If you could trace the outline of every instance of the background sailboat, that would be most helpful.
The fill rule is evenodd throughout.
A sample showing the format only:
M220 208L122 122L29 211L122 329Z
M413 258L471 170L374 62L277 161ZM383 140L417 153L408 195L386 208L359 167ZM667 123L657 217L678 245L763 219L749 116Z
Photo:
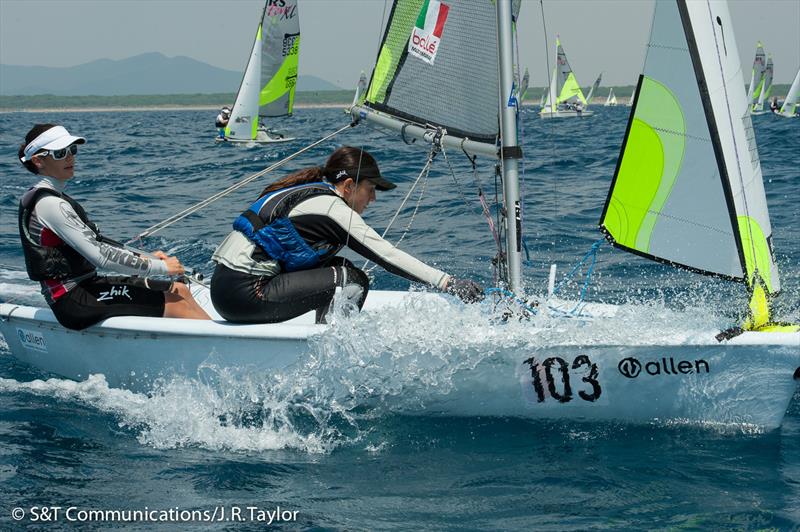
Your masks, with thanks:
M764 103L769 100L769 97L772 90L774 72L773 71L773 62L770 54L767 61L766 67L764 72L763 85L758 96L757 102L752 106L752 114L763 114L764 110Z
M599 87L601 83L602 77L602 72L598 76L594 83L591 87L586 97L587 104L586 107L588 108L591 103L593 97L595 93Z
M556 65L553 72L549 89L544 106L540 112L540 118L552 118L569 117L590 116L592 112L586 111L587 101L570 66L559 38L556 38Z
M757 44L756 52L751 73L751 78L746 99L749 106L756 102L763 84L763 80L766 67L766 55L762 44L759 40Z
M778 114L784 117L794 117L798 116L797 110L798 104L798 100L800 100L800 68L795 77L788 93L782 105Z
M252 50L236 99L228 125L225 129L224 141L240 143L273 143L294 140L267 128L265 118L292 115L298 68L300 33L297 0L284 0L279 4L267 0L258 26Z
M604 106L615 106L617 105L617 101L616 96L614 93L613 86L610 90L605 103L604 102Z

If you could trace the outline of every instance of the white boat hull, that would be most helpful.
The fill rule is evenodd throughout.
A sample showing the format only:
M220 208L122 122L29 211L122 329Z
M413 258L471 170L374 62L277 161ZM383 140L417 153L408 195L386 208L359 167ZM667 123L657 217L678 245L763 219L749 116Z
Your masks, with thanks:
M289 142L297 139L293 137L288 137L270 130L258 130L257 134L255 139L244 139L224 137L216 137L215 142L226 142L236 144L271 144Z
M590 110L584 110L579 113L573 110L561 110L553 111L549 109L542 109L539 114L541 119L558 118L580 118L592 116L594 113Z
M711 331L690 343L637 345L537 345L535 341L492 349L491 354L470 352L469 346L453 354L453 368L448 389L425 388L424 395L408 403L401 401L392 409L409 415L500 416L648 422L653 420L723 424L747 424L771 430L779 426L800 381L800 333L766 333L746 332L720 344ZM287 323L262 325L237 325L224 322L128 317L112 318L81 332L62 328L48 309L2 304L0 308L0 329L14 357L43 370L75 380L84 380L91 374L103 374L110 386L146 392L157 378L178 375L197 377L199 368L211 360L215 366L265 376L292 372L312 357L309 339L319 339L329 327L314 324L311 312ZM404 366L403 357L413 357L419 353L404 353L402 343L386 345L387 353L373 353L372 364ZM371 292L364 312L402 303L408 292ZM586 311L613 316L615 306L589 305ZM209 308L207 291L195 289L199 302ZM441 297L434 294L416 294L412 297ZM531 325L532 340L539 332ZM459 360L478 361L458 365Z

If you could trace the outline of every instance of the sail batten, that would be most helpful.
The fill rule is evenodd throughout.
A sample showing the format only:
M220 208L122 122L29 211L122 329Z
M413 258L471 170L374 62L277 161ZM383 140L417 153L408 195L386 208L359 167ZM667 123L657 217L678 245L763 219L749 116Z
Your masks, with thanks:
M635 103L612 185L600 223L602 229L615 245L646 257L692 270L746 282L751 286L758 280L771 293L778 292L780 285L771 246L771 232L759 161L732 28L726 4L720 1L688 2L681 0L658 0L656 5L644 72L637 87Z

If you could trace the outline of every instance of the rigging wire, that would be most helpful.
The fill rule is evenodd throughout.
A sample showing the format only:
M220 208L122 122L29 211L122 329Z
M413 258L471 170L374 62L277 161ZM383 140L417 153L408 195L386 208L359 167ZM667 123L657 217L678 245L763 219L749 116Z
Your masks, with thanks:
M551 70L549 64L549 57L548 44L545 13L544 12L543 0L540 0L540 8L541 12L545 46L545 54L547 78L548 81L546 91L550 92L552 84ZM554 219L558 218L558 196L557 179L553 179L553 195ZM554 140L554 126L551 120L549 125L550 133L551 160L554 162L556 156ZM554 99L550 103L553 108L555 108L555 94L548 94L548 99Z
M357 124L353 122L322 138L264 169L207 198L172 216L148 228L134 237L125 242L125 245L140 241L144 238L155 234L194 213L206 207L212 203L233 192L268 173L282 166L303 153L330 139L349 128L353 127Z
M420 191L415 208L406 227L394 246L397 247L410 230L421 203L423 197L427 187L428 177L433 161L438 153L438 147L434 142L431 147L427 160L425 164L412 185L401 202L395 213L381 235L381 238L385 238L388 232L398 217L411 195L414 191L419 183L424 178L423 184ZM366 260L361 268L366 270L367 265L372 261ZM367 273L371 272L376 266L367 269Z

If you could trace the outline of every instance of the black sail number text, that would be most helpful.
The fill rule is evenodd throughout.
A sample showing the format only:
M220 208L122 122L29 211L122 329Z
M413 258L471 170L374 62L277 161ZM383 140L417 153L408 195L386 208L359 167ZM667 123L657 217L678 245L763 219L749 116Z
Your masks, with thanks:
M583 401L594 402L602 395L602 389L598 379L598 367L585 355L578 355L573 361L571 365L565 360L559 357L551 357L539 362L534 356L522 361L529 366L532 380L532 385L536 393L538 402L544 402L548 396L560 403L569 403L573 398L573 393L570 370L575 375L583 366L585 374L581 378L581 382L590 385L577 391L578 395Z

